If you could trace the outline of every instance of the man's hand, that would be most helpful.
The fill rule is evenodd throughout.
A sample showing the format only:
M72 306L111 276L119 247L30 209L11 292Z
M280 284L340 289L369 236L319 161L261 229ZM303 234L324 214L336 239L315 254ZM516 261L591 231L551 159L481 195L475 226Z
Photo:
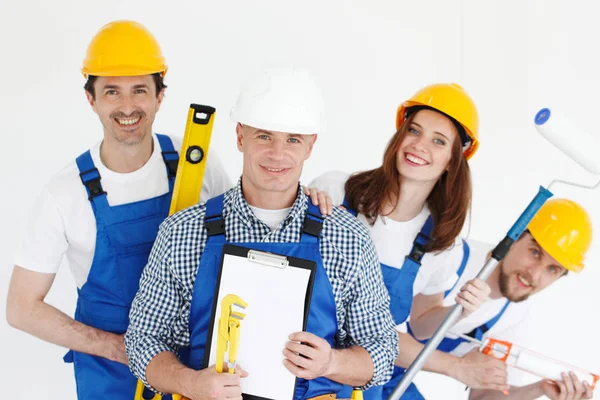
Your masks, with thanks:
M589 383L584 381L582 384L573 372L569 372L569 374L563 373L562 376L562 381L555 381L541 380L539 383L544 394L549 398L553 400L568 400L593 399L593 392Z
M248 373L238 366L236 366L234 374L216 372L215 366L213 365L200 371L193 371L188 380L185 392L186 397L192 400L221 400L225 399L238 400L242 400L241 378L248 376ZM222 370L226 371L227 367Z
M327 341L313 334L306 332L298 332L291 335L283 351L285 358L283 362L285 366L291 373L297 377L309 380L315 378L329 375L333 356L333 350Z
M320 212L324 215L332 215L333 210L332 201L331 197L329 196L327 192L323 191L319 191L315 188L308 188L303 185L304 193L309 196L313 205L319 206Z
M490 287L485 281L475 278L466 283L461 289L456 298L456 302L463 307L462 318L466 317L478 309L488 298L491 291Z
M478 349L474 349L459 359L455 366L450 372L451 377L463 383L473 389L486 389L502 391L511 388L507 383L507 367L505 363L491 356L480 353Z

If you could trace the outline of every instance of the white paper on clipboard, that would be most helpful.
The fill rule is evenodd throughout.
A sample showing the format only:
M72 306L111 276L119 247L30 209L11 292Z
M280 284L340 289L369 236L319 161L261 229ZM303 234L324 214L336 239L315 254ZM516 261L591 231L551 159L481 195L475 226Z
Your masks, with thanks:
M240 325L240 339L237 363L250 374L242 381L241 385L243 393L265 399L292 400L294 396L295 378L284 366L282 352L291 333L302 331L305 312L306 300L310 282L311 270L290 265L283 268L271 266L251 261L246 257L225 253L217 296L218 300L213 326L210 351L209 365L213 365L216 360L218 321L221 311L221 301L227 294L236 294L249 304L243 312L247 315Z

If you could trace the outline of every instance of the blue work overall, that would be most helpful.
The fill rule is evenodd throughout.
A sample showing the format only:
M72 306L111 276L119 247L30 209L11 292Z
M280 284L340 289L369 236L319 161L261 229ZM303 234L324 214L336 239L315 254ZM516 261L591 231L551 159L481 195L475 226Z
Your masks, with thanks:
M384 282L390 296L390 310L394 320L397 325L401 324L408 318L412 306L413 296L413 286L421 264L421 260L425 253L425 246L429 242L431 232L433 229L433 221L430 215L414 240L410 254L405 259L402 268L396 268L380 262ZM366 400L378 400L387 398L395 386L391 386L389 383L384 386L380 386L374 387L363 392L363 398ZM404 373L404 369L395 366L391 382L398 376ZM413 383L402 398L405 399L412 399L411 394L416 388ZM351 388L346 386L340 396L342 398L348 398L351 394ZM342 204L352 215L357 216L357 212L349 207L346 197Z
M165 177L169 182L169 191L163 195L149 199L116 206L109 206L106 193L102 188L100 175L88 150L76 159L82 181L87 191L96 222L96 237L94 257L86 283L79 289L75 320L92 327L116 334L124 334L128 327L130 306L138 290L140 277L147 261L160 224L168 215L176 172L178 156L169 137L164 135L157 135L167 170ZM130 400L134 398L137 380L126 365L100 357L69 350L64 358L65 362L73 362L77 389L77 399L82 400L95 399Z
M197 370L202 369L208 337L209 326L224 244L228 243L225 236L225 221L223 217L223 195L207 201L205 223L208 233L208 237L197 274L192 297L189 322L190 342L189 366ZM335 347L337 328L336 306L331 285L323 265L319 244L319 238L323 221L319 209L310 203L304 221L304 228L299 242L287 243L247 242L234 244L248 248L314 261L317 265L309 311L306 331L325 339L331 346ZM320 395L336 393L343 388L340 384L322 377L310 380L297 379L294 400L309 399Z

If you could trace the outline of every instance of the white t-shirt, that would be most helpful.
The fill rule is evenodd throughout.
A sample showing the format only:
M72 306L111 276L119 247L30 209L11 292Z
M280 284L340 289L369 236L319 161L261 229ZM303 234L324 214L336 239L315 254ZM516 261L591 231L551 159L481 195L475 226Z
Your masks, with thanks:
M411 251L414 240L430 214L426 205L421 212L412 220L400 222L381 216L371 226L364 215L359 214L358 219L369 228L371 237L375 245L379 260L383 264L400 269L403 265L405 258ZM413 296L418 294L431 295L446 291L453 286L457 278L456 271L462 262L463 254L462 240L458 237L454 245L449 249L439 253L426 253L422 259L422 264L416 277L413 287ZM310 183L309 187L314 187L327 192L332 199L333 204L342 204L345 193L344 186L350 174L338 171L331 171L320 176Z
M257 218L267 225L273 232L287 216L292 207L282 209L272 210L264 209L248 205Z
M48 273L57 273L64 256L68 264L78 287L81 288L87 279L93 259L96 236L96 222L86 190L80 179L75 159L52 178L44 188L31 211L24 237L17 250L14 259L15 265L37 272ZM154 150L149 160L142 168L130 173L117 173L106 168L100 160L100 141L89 151L100 174L103 190L107 192L107 201L113 206L139 201L159 196L168 192L168 180L158 138L154 135ZM205 201L224 192L232 186L217 155L212 151L208 155L201 193L201 201ZM179 151L181 147L181 139L172 139L174 148Z
M511 303L497 322L484 336L500 340L507 341L522 345L523 340L526 336L523 331L525 322L529 316L527 301L516 303ZM444 306L454 306L456 294L465 283L476 276L484 265L494 246L469 239L467 240L470 250L470 256L464 272L453 289L444 301ZM450 331L454 333L467 334L476 328L484 324L496 316L506 304L506 298L499 299L488 299L479 309L456 324ZM523 383L524 376L522 372L514 368L509 368L509 384L520 387ZM463 343L450 353L460 357L478 346L477 344ZM455 338L450 332L446 337Z

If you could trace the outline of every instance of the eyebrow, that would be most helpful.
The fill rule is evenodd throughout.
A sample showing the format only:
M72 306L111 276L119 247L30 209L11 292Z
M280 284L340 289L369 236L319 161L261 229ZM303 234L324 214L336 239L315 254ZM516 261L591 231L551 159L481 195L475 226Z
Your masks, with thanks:
M110 89L121 89L120 85L108 84L103 87L103 90ZM144 84L137 84L133 86L133 89L148 88L148 85Z
M534 235L530 235L530 240L534 246L535 246L543 253L545 252L541 246L536 240L533 236Z
M436 131L433 132L442 136L447 140L450 141L450 140L447 136L440 132ZM411 124L413 124L417 126L422 129L424 128L421 125L414 121L411 121Z

